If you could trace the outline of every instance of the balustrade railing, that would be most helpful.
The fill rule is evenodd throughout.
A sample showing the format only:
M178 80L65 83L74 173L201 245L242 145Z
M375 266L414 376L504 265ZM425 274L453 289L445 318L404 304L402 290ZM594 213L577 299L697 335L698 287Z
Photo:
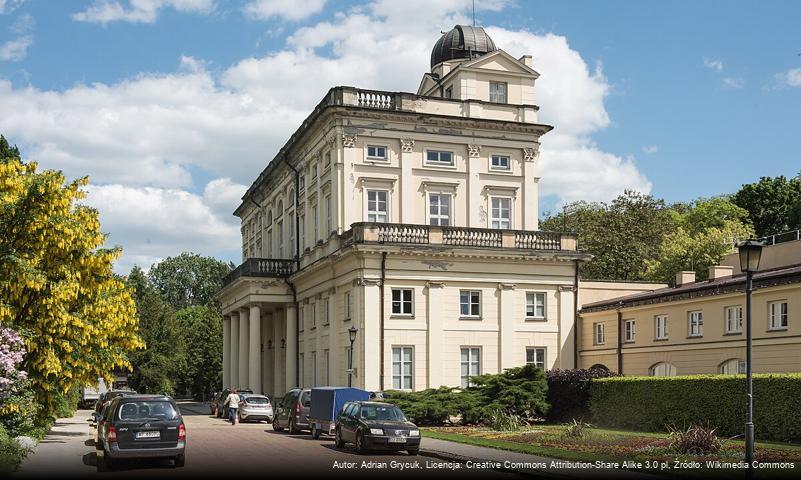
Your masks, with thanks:
M442 243L446 245L480 247L503 247L501 230L471 228L459 227L442 227Z
M561 233L557 232L531 231L515 231L515 248L543 250L557 250L561 249Z
M296 271L296 261L291 259L278 259L248 258L244 262L229 273L223 280L223 285L228 285L238 278L243 277L284 277L290 275Z
M423 225L403 224L377 224L378 234L378 242L383 243L398 243L425 244L429 244L429 231L428 226Z
M386 92L363 90L356 90L357 102L358 106L365 108L371 108L389 110L395 109L394 95L392 93Z

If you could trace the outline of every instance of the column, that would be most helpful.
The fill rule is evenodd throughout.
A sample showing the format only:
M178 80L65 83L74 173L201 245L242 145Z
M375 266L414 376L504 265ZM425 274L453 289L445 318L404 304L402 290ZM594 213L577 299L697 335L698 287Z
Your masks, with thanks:
M230 387L230 379L231 369L230 365L231 359L231 320L230 315L223 315L222 319L223 323L223 336L222 341L223 341L222 388L223 389Z
M249 346L249 309L245 308L240 310L239 347L238 370L238 387L245 388L249 387L248 382L249 381L248 374Z
M529 147L523 148L523 174L524 178L521 202L523 216L522 220L523 222L522 228L526 230L538 230L538 182L539 180L537 164L539 143L537 143Z
M466 226L474 228L488 228L487 217L491 213L485 209L489 208L479 180L479 171L489 162L480 158L480 154L481 146L477 144L471 144L467 146L468 157L466 158L468 175L465 192L457 192L457 194L461 193L464 199L466 213L463 218L467 219ZM453 202L461 207L461 203ZM487 150L486 155L491 154Z
M284 312L280 312L276 311L273 315L273 349L273 395L282 395L286 389L285 385L283 384L284 378L282 366L282 358L285 352L282 348L282 341L285 341L283 322Z
M354 377L355 386L361 384L363 389L370 391L380 390L380 348L379 309L380 301L378 280L363 279L362 283L364 315L362 317L363 321L354 344L354 366L357 370L358 376Z
M400 189L400 195L395 204L400 213L399 220L402 223L424 223L426 217L424 212L419 220L414 216L419 215L415 210L415 197L417 194L417 183L413 180L415 177L412 172L414 158L414 150L415 140L410 138L400 140L401 147L400 160L401 173L399 177Z
M230 313L231 323L230 342L229 383L223 386L224 388L237 387L239 386L239 378L238 380L239 365L239 314L238 310Z
M285 368L286 378L286 387L297 384L297 377L296 375L297 367L297 310L295 304L286 305L286 364Z
M563 285L558 288L559 322L559 336L558 367L561 369L571 369L576 368L574 361L575 359L575 335L576 335L574 295L572 285Z
M340 309L340 305L342 297L341 293L333 294L328 298L331 304L331 321L329 329L329 334L328 345L329 355L327 368L328 370L328 385L334 386L341 385L346 385L346 383L341 383L339 379L339 336L342 325L342 318L344 318L344 309Z
M515 347L514 328L515 319L514 312L514 294L515 284L505 283L500 283L498 287L500 293L499 326L499 344L498 348L500 355L499 374L505 370L516 366L514 360L515 357L514 352Z
M259 305L254 305L250 307L249 318L249 354L248 377L248 384L250 389L255 393L262 393L261 380L261 311Z
M427 286L427 311L426 313L428 325L427 334L427 361L426 370L428 373L427 383L427 388L437 388L443 384L442 376L443 372L443 362L442 358L443 342L442 301L443 282L428 281Z
M275 392L272 390L274 386L273 377L273 353L275 350L275 342L273 338L272 314L266 313L262 319L262 344L264 345L262 363L262 388L265 393L271 395L275 395Z

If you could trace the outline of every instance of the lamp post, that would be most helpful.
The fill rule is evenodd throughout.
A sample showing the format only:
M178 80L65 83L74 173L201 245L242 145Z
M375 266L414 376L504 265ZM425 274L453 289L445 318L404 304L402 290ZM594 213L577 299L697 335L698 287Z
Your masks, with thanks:
M353 345L355 341L358 329L352 325L348 330L350 343L350 347L348 359L348 387L352 386L353 360Z
M738 244L741 270L746 273L746 371L747 405L745 432L746 450L745 454L748 467L747 478L753 478L753 465L755 450L753 415L753 389L752 366L752 311L753 273L758 270L763 243L755 240L748 240Z

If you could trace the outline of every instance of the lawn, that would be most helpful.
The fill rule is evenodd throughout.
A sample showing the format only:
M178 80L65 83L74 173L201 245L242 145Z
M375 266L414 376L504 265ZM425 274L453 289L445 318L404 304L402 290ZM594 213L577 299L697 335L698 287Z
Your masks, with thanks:
M588 427L580 437L568 436L565 425L539 425L512 432L500 432L480 427L431 427L423 430L423 435L427 437L560 459L579 461L642 462L645 470L659 471L659 468L647 468L646 465L672 465L675 460L690 462L695 461L705 466L706 461L739 462L744 460L744 443L739 440L724 440L718 454L695 455L687 454L680 455L673 452L668 434L633 432ZM770 443L757 443L757 462L794 462L801 469L801 445ZM681 470L684 475L731 477L734 472L730 469L703 469ZM787 469L760 470L759 477L787 475ZM668 470L664 473L678 473L673 470Z

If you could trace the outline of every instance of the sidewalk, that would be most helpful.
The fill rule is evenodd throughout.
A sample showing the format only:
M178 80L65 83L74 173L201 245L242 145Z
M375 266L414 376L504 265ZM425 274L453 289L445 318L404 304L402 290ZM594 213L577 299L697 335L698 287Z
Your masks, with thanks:
M19 477L43 478L49 476L76 477L95 473L94 459L92 455L87 454L93 444L93 432L90 427L91 410L78 410L72 418L58 419L47 435L39 444L23 461L18 471L12 476Z
M606 469L584 468L569 469L565 468L520 468L514 465L504 466L504 462L517 463L543 463L548 466L554 461L558 462L562 460L485 447L476 446L443 440L424 437L420 454L448 461L467 462L491 462L501 464L496 470L513 472L526 476L534 476L539 478L548 477L558 479L581 478L606 479L662 479L663 477L651 474L621 469Z

